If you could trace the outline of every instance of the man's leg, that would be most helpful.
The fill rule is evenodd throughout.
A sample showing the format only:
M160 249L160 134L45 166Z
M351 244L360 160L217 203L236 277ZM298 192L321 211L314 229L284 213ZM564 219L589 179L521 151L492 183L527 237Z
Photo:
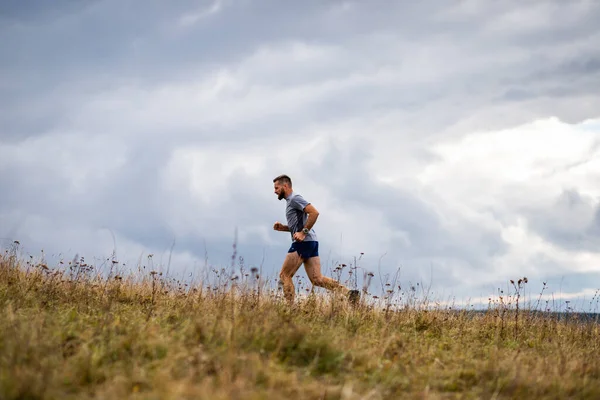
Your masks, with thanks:
M340 292L344 294L348 294L349 289L344 286L333 279L322 275L321 271L320 256L314 256L305 260L304 263L307 275L313 285L325 288L329 290L336 291Z
M297 252L294 251L287 254L281 269L279 277L283 285L284 296L289 303L293 303L295 291L292 278L295 274L301 265L303 261Z

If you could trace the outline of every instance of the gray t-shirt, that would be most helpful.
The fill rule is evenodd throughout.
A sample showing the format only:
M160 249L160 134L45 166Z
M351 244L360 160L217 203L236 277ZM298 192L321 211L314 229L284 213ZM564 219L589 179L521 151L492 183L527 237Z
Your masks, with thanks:
M300 195L293 192L286 200L287 204L286 209L287 224L289 228L292 239L295 232L300 232L306 224L309 215L303 210L309 203ZM317 237L314 229L311 229L303 241L317 241Z

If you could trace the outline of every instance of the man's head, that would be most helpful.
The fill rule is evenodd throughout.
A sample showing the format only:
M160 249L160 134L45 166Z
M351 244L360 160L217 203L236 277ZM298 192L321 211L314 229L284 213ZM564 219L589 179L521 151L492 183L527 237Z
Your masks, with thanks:
M274 185L274 192L278 195L278 199L281 200L287 197L292 191L292 182L289 176L285 175L281 175L273 179Z

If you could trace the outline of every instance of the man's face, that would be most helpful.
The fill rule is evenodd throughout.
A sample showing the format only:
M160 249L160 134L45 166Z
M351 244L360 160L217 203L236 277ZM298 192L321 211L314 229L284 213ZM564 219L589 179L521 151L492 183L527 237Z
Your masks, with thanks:
M275 182L274 185L274 193L278 195L278 199L281 200L285 198L285 194L284 185L278 182Z

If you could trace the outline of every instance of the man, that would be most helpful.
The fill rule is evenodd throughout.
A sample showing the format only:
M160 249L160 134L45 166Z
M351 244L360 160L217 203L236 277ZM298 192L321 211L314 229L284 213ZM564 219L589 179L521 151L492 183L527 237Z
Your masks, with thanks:
M359 290L351 290L332 279L321 274L321 269L317 237L313 227L318 217L319 213L316 208L299 194L293 191L291 178L286 175L281 175L273 179L275 193L280 201L285 199L287 203L286 210L287 226L276 221L272 229L277 231L290 232L292 243L284 262L280 274L280 280L283 284L284 295L289 303L293 303L295 292L292 278L303 262L308 276L313 285L344 293L354 305L358 300L360 295Z

